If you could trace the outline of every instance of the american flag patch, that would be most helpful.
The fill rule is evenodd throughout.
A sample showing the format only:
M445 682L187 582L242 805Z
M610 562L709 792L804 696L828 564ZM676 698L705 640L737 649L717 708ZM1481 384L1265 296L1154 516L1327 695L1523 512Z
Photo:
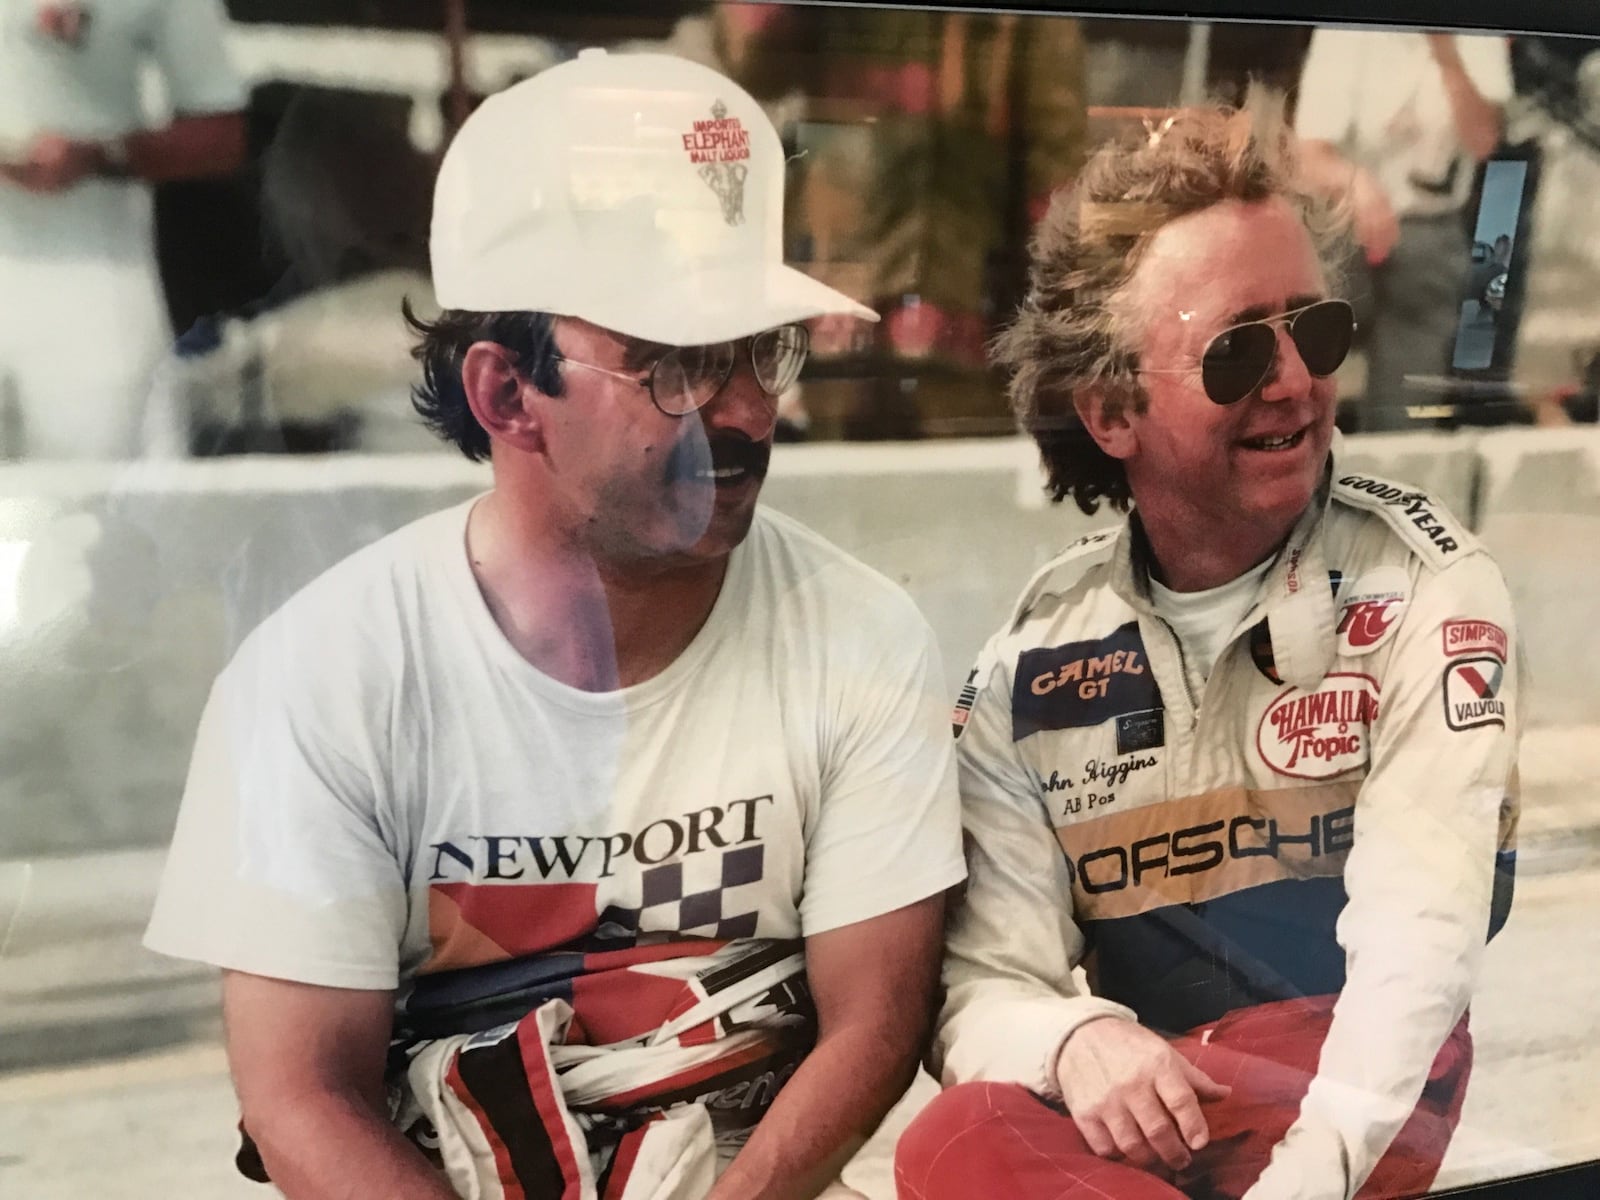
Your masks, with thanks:
M959 737L967 723L977 695L977 688L973 685L979 670L975 666L969 673L961 689L951 717L953 737Z

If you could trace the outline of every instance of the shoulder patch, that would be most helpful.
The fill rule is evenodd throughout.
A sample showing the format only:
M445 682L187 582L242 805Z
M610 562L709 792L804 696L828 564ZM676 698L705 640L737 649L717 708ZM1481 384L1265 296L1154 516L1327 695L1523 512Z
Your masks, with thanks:
M1124 525L1118 525L1092 532L1074 541L1037 571L1026 584L1011 612L1007 627L1013 631L1045 595L1063 593L1079 582L1088 571L1111 555Z
M976 682L980 669L980 665L975 665L968 673L960 690L952 712L952 734L957 740L964 733L978 694Z
M1412 588L1407 570L1397 565L1381 565L1373 568L1361 576L1341 598L1336 629L1339 653L1346 656L1361 656L1375 651L1394 635L1410 600Z
M1503 627L1490 621L1465 619L1451 619L1445 621L1442 630L1444 653L1449 657L1485 652L1494 655L1503 663L1508 662L1508 639Z
M1417 555L1438 569L1478 549L1477 541L1462 522L1423 491L1395 482L1362 474L1344 473L1336 479L1333 491L1334 499L1346 505L1366 510L1382 518L1390 527Z

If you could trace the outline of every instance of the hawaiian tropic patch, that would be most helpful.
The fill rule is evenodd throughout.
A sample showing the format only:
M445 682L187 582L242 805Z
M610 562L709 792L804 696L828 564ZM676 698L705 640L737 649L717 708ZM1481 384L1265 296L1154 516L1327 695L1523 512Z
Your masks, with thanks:
M1500 695L1506 665L1491 655L1453 661L1447 668L1444 677L1444 698L1447 727L1459 731L1484 726L1504 726L1506 708Z
M1304 779L1327 779L1368 764L1370 730L1379 713L1379 684L1370 675L1334 671L1312 691L1290 688L1278 696L1262 714L1256 737L1257 752L1275 774Z
M1012 703L1014 741L1042 731L1095 726L1124 714L1143 713L1163 707L1160 694L1148 662L1137 622L1127 622L1107 637L1024 651L1018 658Z

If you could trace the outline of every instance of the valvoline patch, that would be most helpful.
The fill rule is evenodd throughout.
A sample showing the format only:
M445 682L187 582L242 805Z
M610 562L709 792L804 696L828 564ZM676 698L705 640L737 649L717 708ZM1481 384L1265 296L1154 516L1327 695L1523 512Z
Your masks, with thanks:
M1012 712L1014 742L1042 731L1096 726L1121 715L1163 708L1160 692L1148 663L1137 622L1128 622L1106 637L1025 651L1019 656L1013 690Z

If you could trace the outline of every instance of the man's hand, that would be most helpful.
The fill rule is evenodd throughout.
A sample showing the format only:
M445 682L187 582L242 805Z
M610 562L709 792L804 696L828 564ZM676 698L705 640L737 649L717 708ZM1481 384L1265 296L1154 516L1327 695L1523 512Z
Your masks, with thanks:
M1351 182L1351 201L1354 213L1355 232L1369 265L1376 266L1388 259L1399 239L1400 230L1399 220L1392 203L1377 180L1366 170L1358 168Z
M1374 267L1390 256L1400 237L1399 220L1393 205L1382 186L1370 171L1349 161L1334 144L1321 139L1309 139L1301 143L1301 164L1306 184L1333 197L1346 198L1353 216L1354 233L1368 263Z
M1453 34L1438 32L1430 32L1425 35L1431 52L1438 64L1442 67L1459 66L1461 62L1460 56Z
M1175 1171L1188 1167L1192 1153L1206 1146L1210 1134L1199 1102L1224 1099L1232 1092L1179 1055L1161 1036L1133 1022L1109 1016L1085 1023L1069 1036L1058 1058L1057 1079L1069 1112L1089 1147L1101 1157L1120 1158L1147 1170L1162 1164Z
M26 190L42 194L63 192L95 173L103 161L99 149L94 143L77 141L57 134L47 133L35 137L22 161L0 167L5 178Z
M1438 67L1461 145L1480 163L1490 157L1498 145L1503 132L1503 114L1500 105L1486 99L1468 72L1455 36L1447 33L1427 33L1428 47Z

